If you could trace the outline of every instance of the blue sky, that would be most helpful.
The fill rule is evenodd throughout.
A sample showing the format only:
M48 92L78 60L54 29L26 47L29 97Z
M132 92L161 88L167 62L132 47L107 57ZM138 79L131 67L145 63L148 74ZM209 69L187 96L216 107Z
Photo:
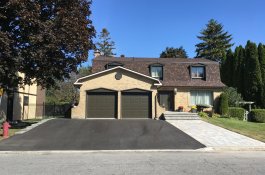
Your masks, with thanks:
M195 46L199 41L196 37L205 26L209 19L213 18L224 25L224 29L233 35L233 41L236 46L241 44L245 45L247 40L265 43L265 0L174 0L94 0L92 6L92 14L91 18L98 33L104 27L109 30L112 39L116 45L115 53L119 56L122 54L129 57L159 57L159 53L167 47L176 47L183 46L191 58L196 56L195 51ZM90 53L89 59L93 58Z

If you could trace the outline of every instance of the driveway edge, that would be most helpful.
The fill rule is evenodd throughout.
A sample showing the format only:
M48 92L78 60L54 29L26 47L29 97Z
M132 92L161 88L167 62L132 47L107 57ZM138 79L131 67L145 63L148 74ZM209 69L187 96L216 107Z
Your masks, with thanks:
M38 126L50 120L55 119L53 118L47 118L49 119L44 119L39 122L38 122L27 127L15 133L15 135L20 134L24 134L24 133L29 131Z

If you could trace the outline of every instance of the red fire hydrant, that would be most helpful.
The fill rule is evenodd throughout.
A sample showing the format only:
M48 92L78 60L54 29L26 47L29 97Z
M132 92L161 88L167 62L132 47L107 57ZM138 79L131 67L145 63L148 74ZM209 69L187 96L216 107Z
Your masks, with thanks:
M9 136L9 129L11 126L8 122L4 122L3 125L3 138L8 138Z

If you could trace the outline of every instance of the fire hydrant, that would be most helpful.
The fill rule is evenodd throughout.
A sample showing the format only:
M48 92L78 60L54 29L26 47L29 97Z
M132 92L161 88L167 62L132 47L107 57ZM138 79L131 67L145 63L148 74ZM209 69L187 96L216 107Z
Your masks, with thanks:
M3 125L3 138L8 138L9 136L9 129L11 126L8 122L4 122Z

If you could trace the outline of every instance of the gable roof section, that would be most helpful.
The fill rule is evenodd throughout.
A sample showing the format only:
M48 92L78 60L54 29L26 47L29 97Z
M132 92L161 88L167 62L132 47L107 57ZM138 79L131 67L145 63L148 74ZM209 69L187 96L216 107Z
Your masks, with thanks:
M159 64L163 65L163 80L159 80L163 84L162 86L186 87L196 87L201 88L199 87L221 88L226 86L221 82L219 66L218 62L213 61L202 58L186 59L188 58L136 58L114 57L108 57L100 56L93 59L92 73L100 72L106 69L104 66L108 63L116 61L123 64L123 67L129 69L138 73L143 74L150 77L150 65L155 64ZM206 80L195 80L191 78L190 71L190 66L201 65L205 66L206 70Z
M73 84L76 85L82 85L83 83L79 81L81 81L85 79L93 77L99 75L104 74L104 73L112 71L112 70L121 69L132 73L146 78L149 79L154 80L152 81L157 82L153 85L160 86L163 84L160 82L161 81L157 79L147 75L131 70L120 66L119 66L109 69L94 73L90 75L82 77L76 80L77 81Z

